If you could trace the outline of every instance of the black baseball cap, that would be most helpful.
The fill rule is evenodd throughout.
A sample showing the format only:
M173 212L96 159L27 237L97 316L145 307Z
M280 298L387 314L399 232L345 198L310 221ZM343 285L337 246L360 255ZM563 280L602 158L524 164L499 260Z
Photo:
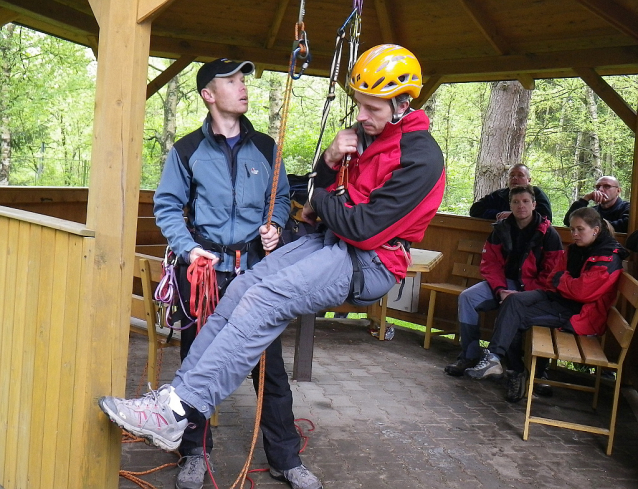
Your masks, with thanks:
M224 58L222 58L203 64L198 71L196 79L197 81L197 89L199 93L216 77L227 77L232 75L241 70L244 74L248 75L254 72L255 68L254 64L250 61L237 62Z

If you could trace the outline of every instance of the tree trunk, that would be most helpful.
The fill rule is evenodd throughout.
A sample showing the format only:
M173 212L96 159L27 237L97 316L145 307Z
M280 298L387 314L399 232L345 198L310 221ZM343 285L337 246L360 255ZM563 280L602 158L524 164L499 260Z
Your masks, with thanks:
M281 124L281 114L284 92L284 86L282 77L272 72L269 79L269 121L268 134L278 143L278 136Z
M175 142L176 132L176 122L178 99L179 79L180 75L178 74L168 82L167 87L166 96L164 100L164 121L160 143L161 151L160 160L161 168L163 168L167 157Z
M593 176L597 179L604 175L603 174L601 163L600 147L599 138L597 133L598 123L598 116L596 98L592 89L589 86L585 86L585 96L586 98L588 111L592 121L593 129L589 134L589 139L591 155L591 169Z
M0 29L0 61L1 65L0 80L0 186L5 186L9 184L10 169L11 163L11 141L10 120L8 112L8 102L10 98L9 94L11 70L11 41L15 28L15 24L9 23Z
M474 196L475 201L495 190L506 186L508 170L514 165L522 161L529 108L532 92L523 88L518 81L508 81L493 83L486 116L483 122L475 175Z
M573 190L572 195L572 201L578 200L579 196L581 193L583 186L584 175L583 168L581 164L582 156L582 150L581 150L583 135L582 131L578 131L577 134L574 152L573 161L573 180L576 184Z
M430 120L430 131L434 130L433 129L433 121L435 120L436 108L436 92L434 92L425 103L422 108L428 116Z

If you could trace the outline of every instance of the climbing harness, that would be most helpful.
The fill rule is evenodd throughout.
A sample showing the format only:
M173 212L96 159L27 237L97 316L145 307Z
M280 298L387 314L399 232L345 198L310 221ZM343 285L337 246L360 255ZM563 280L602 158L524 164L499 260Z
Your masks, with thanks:
M331 105L335 98L335 90L337 83L342 55L344 41L349 27L349 56L347 80L357 58L361 28L361 16L363 5L363 0L353 0L353 10L342 26L338 29L335 42L335 49L332 61L329 80L329 87L323 110L320 131L313 158L312 168L308 184L308 200L311 201L314 190L314 179L317 175L316 168L321 152L321 145L330 110ZM351 156L347 155L342 163L337 180L337 194L342 195L347 187L347 170ZM352 99L351 107L346 116L350 123L354 110L354 99Z

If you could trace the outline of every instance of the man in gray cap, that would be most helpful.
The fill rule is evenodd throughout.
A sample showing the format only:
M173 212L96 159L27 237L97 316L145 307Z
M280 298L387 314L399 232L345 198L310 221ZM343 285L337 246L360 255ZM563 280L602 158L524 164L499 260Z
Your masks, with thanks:
M187 266L199 257L211 260L215 268L221 295L236 274L250 268L278 244L278 230L285 225L290 211L289 186L284 167L280 171L271 226L266 226L273 176L272 166L276 155L276 145L272 138L255 130L245 115L248 109L248 95L244 77L254 72L254 64L249 61L237 62L226 59L219 59L202 65L197 74L197 89L209 112L201 127L177 141L169 153L154 199L154 211L158 225L178 260L180 296L182 300L180 316L182 327L193 321L189 305L190 287L186 275ZM300 438L296 430L292 408L293 400L282 356L281 343L278 339L266 349L266 368L261 426L265 450L273 478L287 482L295 489L321 489L322 483L303 465L299 456ZM194 410L179 448L182 459L176 485L177 489L202 489L208 461L212 448L212 434L203 415ZM196 324L181 331L181 360L185 358L196 336ZM258 388L259 370L257 365L252 376L254 384Z

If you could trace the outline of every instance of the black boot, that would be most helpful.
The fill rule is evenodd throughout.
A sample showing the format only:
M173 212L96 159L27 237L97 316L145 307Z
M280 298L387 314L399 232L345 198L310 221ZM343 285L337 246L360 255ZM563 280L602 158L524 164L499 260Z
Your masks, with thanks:
M447 365L444 369L445 373L452 376L463 376L466 369L476 366L478 359L474 359L458 358L453 364Z

